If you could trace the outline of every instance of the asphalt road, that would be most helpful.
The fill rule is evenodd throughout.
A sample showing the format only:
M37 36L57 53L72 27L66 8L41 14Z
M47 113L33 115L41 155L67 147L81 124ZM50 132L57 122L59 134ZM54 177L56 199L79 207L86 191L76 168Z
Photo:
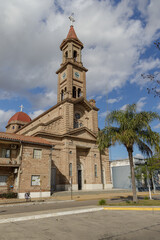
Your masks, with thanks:
M124 211L113 211L101 210L101 211L89 213L71 215L67 216L54 217L43 219L38 220L20 221L22 222L0 224L0 240L29 240L31 239L36 240L82 240L106 240L110 239L115 240L144 240L160 240L160 212L156 212Z
M20 213L26 213L33 212L50 210L54 210L58 209L62 210L66 208L73 208L73 209L77 207L97 206L98 204L98 200L89 200L87 201L65 201L53 202L35 203L36 204L32 203L20 204L15 204L11 206L7 205L2 207L1 205L0 208L0 216L4 215Z

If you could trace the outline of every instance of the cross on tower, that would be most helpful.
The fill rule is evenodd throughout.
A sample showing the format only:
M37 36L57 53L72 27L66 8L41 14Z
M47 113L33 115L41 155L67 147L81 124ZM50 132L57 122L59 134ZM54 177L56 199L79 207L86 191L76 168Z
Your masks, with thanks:
M21 103L21 106L19 106L20 108L21 113L22 112L24 107Z
M74 21L75 23L74 14L74 13L72 13L70 17L69 15L70 22L71 20L71 24L72 26Z

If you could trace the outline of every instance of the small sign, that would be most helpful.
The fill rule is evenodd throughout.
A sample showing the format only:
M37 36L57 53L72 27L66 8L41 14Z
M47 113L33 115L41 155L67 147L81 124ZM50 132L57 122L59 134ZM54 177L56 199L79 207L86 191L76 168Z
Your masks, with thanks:
M34 186L36 185L40 185L40 175L33 175L31 180L31 184Z

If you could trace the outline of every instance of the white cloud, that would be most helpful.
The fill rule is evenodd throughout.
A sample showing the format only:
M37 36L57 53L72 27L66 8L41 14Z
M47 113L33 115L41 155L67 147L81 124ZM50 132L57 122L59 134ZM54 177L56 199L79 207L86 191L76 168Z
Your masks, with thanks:
M96 99L96 101L98 101L102 99L102 96L97 96Z
M119 100L122 100L122 97L118 97L120 98L108 99L107 102L111 104L121 101Z
M157 109L160 110L160 103L157 105Z
M32 120L44 112L44 110L37 110L28 114Z
M141 86L143 86L147 84L149 87L148 82L151 82L149 78L144 78L140 75L144 74L145 76L151 71L155 69L160 69L160 59L156 58L155 59L151 57L150 58L141 60L139 60L135 67L136 73L134 77L133 79L132 77L131 83L136 83Z
M137 111L140 112L142 111L144 106L146 103L146 97L141 97L143 98L140 98L136 104L137 108Z
M14 95L14 94L9 92L0 90L0 100L10 99L15 96Z
M43 92L38 94L32 95L30 95L30 100L31 100L34 107L35 108L44 108L49 106L53 106L56 102L57 98L57 94L53 91L46 91L48 92Z
M144 156L142 154L138 153L133 157L137 158L144 159Z
M99 117L103 118L107 118L105 117L111 112L109 111L104 111L106 112L101 112L99 115Z
M143 97L139 99L136 104L137 108L137 112L138 112L142 111L144 106L146 103L146 97ZM120 109L120 110L125 111L127 106L129 105L127 104L123 105Z
M15 114L15 111L13 110L3 111L5 110L0 109L0 131L5 131L5 127L7 124L7 123L11 117Z
M156 129L159 129L160 127L160 123L156 125L152 128Z
M120 110L125 111L128 105L129 104L127 104L123 105L120 109Z
M158 37L159 22L160 18L159 12L160 4L159 0L150 1L150 3L146 0L142 1L122 0L117 4L113 4L114 1L74 0L68 0L67 5L65 0L54 1L48 0L37 0L31 1L25 0L21 1L17 0L12 1L6 0L1 2L0 29L1 38L0 45L0 82L2 91L6 92L13 93L17 96L24 96L30 100L32 104L40 107L42 103L42 108L51 104L55 103L55 98L57 86L57 77L55 72L59 67L61 62L62 54L59 49L59 45L66 36L69 29L68 17L72 10L75 14L76 18L75 29L79 38L84 44L84 49L82 53L84 66L88 68L87 79L87 90L89 95L96 95L105 93L124 86L133 73L136 77L133 76L134 81L139 84L138 74L142 73L141 69L146 71L159 65L159 60L151 59L149 63L147 60L140 60L141 55L149 44ZM134 12L136 6L141 13L144 20L132 18ZM34 93L31 98L30 90L38 88L42 88L41 94ZM44 102L38 103L44 93ZM53 101L47 94L52 91Z

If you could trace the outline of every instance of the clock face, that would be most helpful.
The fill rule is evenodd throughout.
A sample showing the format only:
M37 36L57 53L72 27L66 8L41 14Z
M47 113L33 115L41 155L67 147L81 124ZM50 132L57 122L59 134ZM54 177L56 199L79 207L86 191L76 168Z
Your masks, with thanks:
M76 78L80 78L80 74L77 72L75 72L75 76Z
M62 73L62 79L64 80L66 77L66 73L64 73L66 72Z

